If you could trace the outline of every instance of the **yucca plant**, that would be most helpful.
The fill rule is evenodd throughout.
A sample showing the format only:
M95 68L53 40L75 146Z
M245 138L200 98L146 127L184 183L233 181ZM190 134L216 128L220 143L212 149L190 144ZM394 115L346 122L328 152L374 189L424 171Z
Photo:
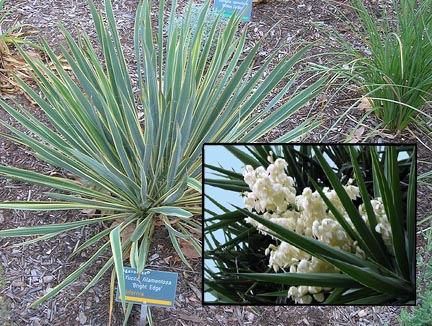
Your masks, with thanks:
M189 241L199 253L202 245L193 235L200 233L201 221L192 216L201 214L201 147L204 142L255 141L295 112L319 93L324 80L320 79L307 88L296 92L292 90L295 79L289 70L300 60L306 49L302 49L291 57L283 57L274 68L268 67L278 55L278 49L256 70L252 63L259 47L258 43L245 57L244 50L247 30L239 30L239 18L232 17L224 29L216 32L217 20L213 23L209 38L217 41L211 61L208 56L212 42L203 42L203 27L209 0L198 18L198 30L193 37L187 23L180 29L174 25L177 5L175 1L171 4L169 31L164 33L165 2L160 0L157 26L152 26L151 4L147 0L140 3L137 10L134 33L139 92L135 94L122 50L110 1L105 1L106 21L91 0L89 4L103 57L101 62L88 35L84 33L76 41L66 29L60 28L68 43L61 51L72 71L66 71L47 42L42 40L43 47L53 64L53 68L32 60L22 53L35 72L34 76L41 93L20 82L29 96L45 113L51 124L46 126L23 107L14 108L4 101L0 102L2 107L28 131L24 132L5 122L0 122L11 133L1 135L32 149L37 158L67 171L74 177L67 179L5 166L0 166L0 177L48 186L59 191L47 193L49 200L41 202L1 202L0 209L45 210L95 209L101 212L98 217L80 216L75 222L13 229L0 231L1 237L22 236L39 236L28 242L43 240L73 229L101 222L116 222L84 243L71 254L74 255L103 239L103 244L88 260L48 293L32 304L38 304L52 297L77 278L107 250L112 249L112 256L80 294L86 292L114 265L111 286L112 294L116 278L121 298L125 293L123 265L129 251L129 264L140 272L145 268L154 228L160 224L167 229L172 243L181 259L189 265L178 244L178 238ZM280 138L288 141L309 131L317 125L307 122ZM264 104L269 95L281 82L285 83L268 103ZM131 226L136 230L121 241L126 229ZM186 21L191 20L192 4L187 7ZM139 112L143 113L143 120L139 119ZM125 310L130 313L132 304Z
M299 296L299 303L322 302L328 304L413 304L415 299L415 217L416 157L414 145L387 146L345 145L248 145L241 148L234 145L226 145L227 149L245 164L245 172L228 170L221 166L204 164L209 171L204 176L204 194L225 213L219 214L205 207L204 230L204 257L205 261L204 290L213 295L215 303L283 303L294 304L297 291L306 293ZM229 200L222 204L212 200L210 186L244 195L246 209L237 205L230 209ZM383 220L388 232L385 237L383 231ZM319 267L305 272L312 264ZM277 167L281 162L286 162L285 168ZM219 178L211 177L211 169ZM212 148L208 144L205 153ZM288 256L287 251L297 253ZM327 224L334 228L326 230ZM382 210L377 211L377 203ZM332 240L326 242L324 236ZM268 176L270 183L264 181ZM346 246L348 242L355 247Z
M366 47L366 51L346 41L342 35L336 34L337 39L344 49L343 57L347 60L343 64L343 69L339 70L343 76L350 78L358 85L362 95L370 101L372 111L382 122L383 127L393 130L403 130L412 122L417 125L425 118L431 120L430 116L424 111L425 107L432 97L432 0L392 0L391 13L384 7L380 19L359 0L352 0L353 8L360 22L360 28L350 24L358 37Z

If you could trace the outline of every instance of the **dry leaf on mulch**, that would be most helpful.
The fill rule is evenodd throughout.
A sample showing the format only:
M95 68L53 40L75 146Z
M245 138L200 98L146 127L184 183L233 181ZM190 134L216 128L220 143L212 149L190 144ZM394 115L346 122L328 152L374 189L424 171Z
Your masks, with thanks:
M372 99L367 97L363 97L357 106L357 109L362 110L366 112L372 110L373 106L372 107L373 101Z
M181 249L185 257L189 259L196 259L201 257L200 253L197 252L197 251L190 242L183 240L180 239L179 242Z
M361 142L362 138L363 140L363 135L365 131L365 127L363 126L359 126L361 127L357 128L353 134L351 139L350 140L351 143L356 143Z
M132 223L125 228L121 231L121 243L124 244L126 240L130 238L134 232L135 230L135 225L136 224ZM116 219L111 225L111 227L115 227L121 224L125 219Z

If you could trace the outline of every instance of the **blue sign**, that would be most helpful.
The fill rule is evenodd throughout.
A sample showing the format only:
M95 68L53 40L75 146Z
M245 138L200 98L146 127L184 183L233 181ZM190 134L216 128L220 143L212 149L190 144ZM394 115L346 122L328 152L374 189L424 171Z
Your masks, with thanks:
M177 273L148 270L146 268L142 273L138 274L135 268L124 267L125 289L125 301L130 303L139 304L145 304L150 306L169 307L174 307L174 304L176 291L178 275ZM116 301L122 301L117 288Z
M250 21L252 6L252 0L214 0L214 9L223 11L223 16L227 17L231 17L235 13L238 15L242 15L242 21Z

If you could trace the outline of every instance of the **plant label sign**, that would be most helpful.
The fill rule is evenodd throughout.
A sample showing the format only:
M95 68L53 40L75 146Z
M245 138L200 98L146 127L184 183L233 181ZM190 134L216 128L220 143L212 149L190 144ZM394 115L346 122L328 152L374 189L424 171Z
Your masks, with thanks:
M135 268L124 267L125 287L125 301L134 304L145 304L149 306L156 306L173 308L174 306L178 275L177 273L156 271L144 269L142 273L137 273ZM117 287L116 301L122 301Z
M214 8L223 12L223 17L231 17L235 13L242 16L242 21L250 21L250 19L252 8L252 0L214 0Z

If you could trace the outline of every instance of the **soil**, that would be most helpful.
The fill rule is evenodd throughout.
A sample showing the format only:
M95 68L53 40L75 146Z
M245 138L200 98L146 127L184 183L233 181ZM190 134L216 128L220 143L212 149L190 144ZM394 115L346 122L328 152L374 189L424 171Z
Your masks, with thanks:
M76 247L106 226L100 225L64 233L57 237L18 247L10 246L28 239L0 238L0 265L4 269L0 274L0 323L7 325L109 325L109 294L110 272L85 294L77 297L80 292L96 274L110 255L109 250L78 279L58 295L46 302L33 308L28 308L31 303L63 280L93 254L97 246L93 246L76 256L70 256ZM400 307L359 306L349 307L302 306L296 307L201 306L202 259L192 259L192 271L180 261L171 245L166 231L157 229L151 249L148 268L179 273L179 281L174 309L151 308L155 325L337 325L398 325L396 320ZM345 2L323 2L318 0L270 1L254 6L249 27L247 49L269 32L258 55L263 57L286 41L294 50L296 42L311 42L325 39L325 34L316 26L324 24L344 33L347 40L354 43L358 41L346 23L335 15L338 9L354 22L354 15ZM13 22L28 24L57 49L65 41L55 25L61 24L75 36L82 29L94 39L95 35L87 3L82 0L33 0L19 3L3 24L10 26ZM274 139L288 131L311 114L317 114L323 124L302 140L309 142L322 141L343 142L364 114L361 110L348 110L358 96L355 90L337 94L326 107L321 104L330 100L333 90L309 105L269 134L262 140L267 141ZM365 134L356 135L355 141L384 142L418 142L419 160L430 161L431 140L418 127L410 126L405 132L395 133L384 130L374 130L378 123L376 118L371 116L363 122ZM76 211L53 212L28 212L12 210L0 210L0 226L5 229L78 220L81 213ZM0 164L24 168L47 174L62 172L35 158L29 150L0 136ZM113 6L127 61L132 67L133 63L133 26L137 0L113 0ZM48 188L0 178L0 200L42 200ZM423 218L432 211L431 202L421 199L430 197L430 190L423 186L418 187L418 219ZM28 102L22 94L4 97L7 101L14 100L30 109L38 119L46 120L42 113ZM122 316L119 305L115 303L112 325L122 325ZM139 307L135 306L128 325L138 325ZM370 6L379 7L389 4L381 0L365 0ZM0 119L16 126L16 123L0 108ZM317 46L310 54L324 52L324 48ZM418 173L426 172L428 168L419 163ZM10 8L16 2L6 1L5 9ZM103 9L102 0L95 0L96 5ZM348 112L336 125L337 118Z

